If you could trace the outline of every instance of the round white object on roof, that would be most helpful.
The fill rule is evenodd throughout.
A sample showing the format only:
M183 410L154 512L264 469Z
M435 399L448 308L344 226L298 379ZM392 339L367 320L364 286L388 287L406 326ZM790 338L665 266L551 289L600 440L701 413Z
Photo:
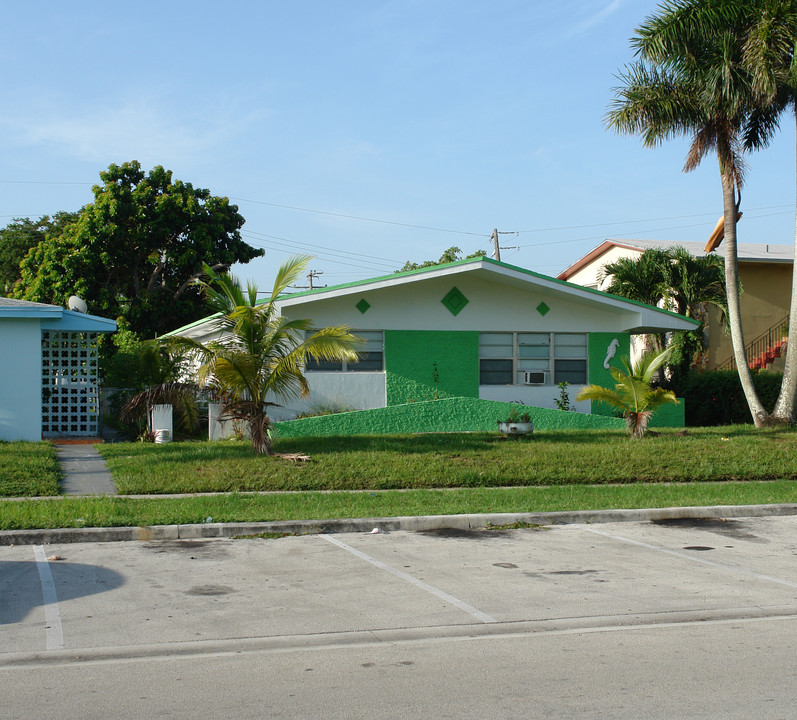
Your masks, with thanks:
M68 309L74 311L82 313L87 313L88 309L86 302L82 299L75 295L73 295L68 298Z

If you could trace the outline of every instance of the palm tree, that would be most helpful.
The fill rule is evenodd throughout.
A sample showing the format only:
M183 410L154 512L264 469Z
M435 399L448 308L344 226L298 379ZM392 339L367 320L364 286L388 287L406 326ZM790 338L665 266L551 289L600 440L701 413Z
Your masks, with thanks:
M615 90L616 97L607 115L607 125L620 132L641 134L645 145L654 146L671 137L685 135L691 138L684 170L688 172L696 168L708 153L714 152L718 158L722 191L725 238L725 276L727 292L727 313L740 380L756 427L766 423L767 414L754 388L751 373L745 358L740 306L736 231L744 174L742 155L743 141L763 146L770 140L775 127L776 108L756 105L758 96L745 60L744 41L750 25L750 6L753 1L724 0L708 3L703 0L672 0L663 6L660 15L649 18L637 31L632 43L641 59L630 66L620 77L622 85Z
M192 353L199 363L197 374L199 384L213 389L222 398L221 416L246 422L255 452L270 455L271 449L269 407L291 398L308 395L309 387L302 370L306 358L343 361L357 361L361 340L339 325L314 331L311 319L291 320L281 316L277 303L279 296L302 275L310 258L300 255L287 261L279 268L269 299L257 303L257 289L251 282L245 291L237 280L228 275L219 275L206 266L207 281L200 281L210 309L217 314L216 327L220 334L220 339L203 343L184 337L168 339L170 345Z
M665 299L667 292L667 267L672 259L667 250L648 249L637 257L622 257L604 266L601 272L601 280L610 279L605 289L609 293L657 307ZM665 335L646 335L645 347L659 351L665 348Z
M576 400L591 400L603 402L621 411L626 420L627 429L632 438L637 439L645 435L649 421L655 410L662 405L671 403L675 404L679 403L673 391L651 385L655 373L668 359L669 349L656 353L645 353L632 365L627 357L622 359L624 370L613 367L609 369L616 382L614 390L597 385L587 385L579 394Z
M753 86L760 96L760 102L770 112L792 111L797 122L797 59L795 51L797 40L797 0L758 0L745 44L745 59L753 78ZM789 331L783 378L780 392L771 417L781 422L794 422L797 399L797 227L795 227L795 260L793 268ZM752 131L751 137L745 140L748 145L754 146L757 139Z

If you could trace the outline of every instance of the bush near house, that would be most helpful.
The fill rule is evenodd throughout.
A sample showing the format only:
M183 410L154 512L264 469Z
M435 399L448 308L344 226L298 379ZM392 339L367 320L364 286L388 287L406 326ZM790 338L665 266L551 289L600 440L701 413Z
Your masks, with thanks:
M752 423L752 419L737 372L733 371L721 371L691 372L673 388L678 396L685 398L686 425L691 427L702 426L711 426ZM782 374L763 371L752 374L756 390L767 412L772 412L781 386Z

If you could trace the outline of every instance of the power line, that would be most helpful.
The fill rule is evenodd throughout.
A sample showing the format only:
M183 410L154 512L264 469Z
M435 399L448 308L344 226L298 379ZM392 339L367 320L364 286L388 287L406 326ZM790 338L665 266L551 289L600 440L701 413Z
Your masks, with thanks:
M566 226L515 231L519 233L554 232L563 230L582 229L594 227L600 227L651 222L658 222L668 220L686 219L696 217L704 217L708 216L715 217L717 213L702 213L698 214L675 216L637 220L618 221L606 223L599 223L586 225ZM754 212L760 210L776 209L780 208L793 207L793 205L775 205L749 209L745 212Z
M364 217L332 212L274 203L234 197L228 198L237 202L246 202L292 210L356 220L370 222L442 232L483 237L488 237L485 233L481 233L457 230L392 221Z
M612 233L610 237L626 237L665 231L712 225L716 223L712 222L710 223L698 223L683 225L641 230L625 233ZM522 248L546 246L547 245L556 245L593 240L607 239L605 235L599 235L565 240L559 240L535 243L518 246ZM773 213L765 215L756 216L750 219L756 219L764 217L769 217L778 215L789 214L789 212Z
M348 251L338 249L306 242L302 242L301 245L308 247L320 249L348 255L352 255L369 259L383 261L392 265L399 262L397 260ZM280 237L258 232L257 231L247 230L246 232L252 235L260 236L286 242L294 242Z

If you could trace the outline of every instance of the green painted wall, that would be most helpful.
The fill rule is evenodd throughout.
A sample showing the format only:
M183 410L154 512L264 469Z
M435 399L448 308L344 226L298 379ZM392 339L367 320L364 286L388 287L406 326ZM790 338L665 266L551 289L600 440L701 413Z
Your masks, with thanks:
M609 364L621 368L621 358L630 356L630 337L628 333L618 332L620 333L590 333L588 337L588 383L613 388L615 383L610 371L603 367L608 349L614 340L619 341L614 357L610 359ZM591 405L591 414L612 416L612 408L604 403L593 401Z
M411 402L420 402L450 397L478 397L479 389L478 333L461 331L408 331L386 330L384 334L385 352L386 396L388 406ZM435 362L439 381L435 383Z
M564 429L624 429L625 424L622 419L499 402L466 397L459 397L435 401L419 402L391 406L384 408L351 412L275 423L273 429L277 437L294 437L372 434L404 434L428 432L497 432L497 422L506 418L511 410L529 413L537 431Z

